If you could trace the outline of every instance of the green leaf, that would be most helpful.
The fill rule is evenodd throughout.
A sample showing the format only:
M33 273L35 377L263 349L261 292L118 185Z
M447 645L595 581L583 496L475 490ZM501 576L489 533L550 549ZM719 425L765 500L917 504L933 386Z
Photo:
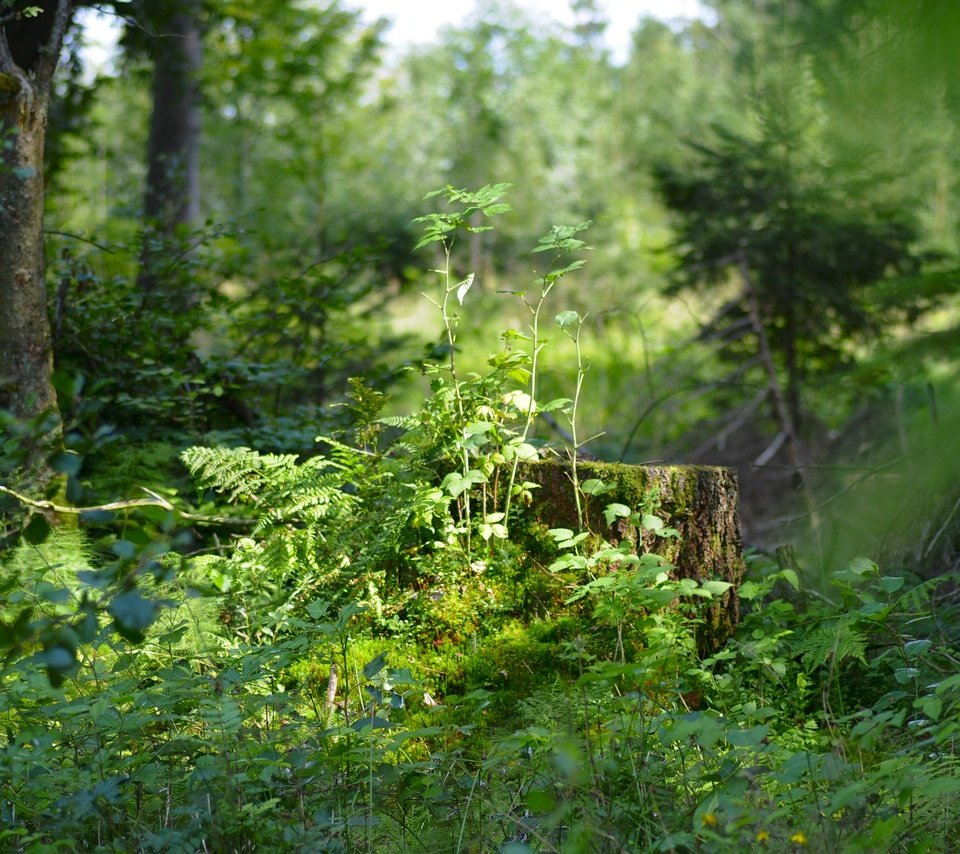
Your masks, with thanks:
M379 716L363 717L352 724L351 728L358 732L361 732L368 729L386 729L395 728L397 725Z
M800 588L799 581L797 574L793 569L785 568L778 573L779 577L786 581L798 592Z
M464 438L471 438L477 436L482 436L496 428L492 422L480 421L469 423L464 429Z
M573 404L573 400L568 398L557 398L540 407L541 412L550 412L558 409L562 410L566 410Z
M538 459L537 449L532 444L521 442L514 445L508 446L507 450L512 451L508 458L515 457L522 461L534 461Z
M385 653L380 653L373 659L366 664L362 669L363 678L369 679L379 673L386 665Z
M65 671L70 669L74 664L76 660L74 651L62 645L57 645L45 650L36 657L38 662L53 670Z
M664 523L661 518L653 514L644 514L641 521L641 526L645 529L655 533L661 531L664 527Z
M611 503L604 509L603 513L607 526L611 526L616 518L629 517L631 514L631 509L626 505L619 503Z
M903 587L905 580L903 577L891 576L884 576L878 580L879 587L885 592L889 594L895 593Z
M709 593L713 596L721 596L725 593L733 586L731 583L719 580L709 580L701 583L701 588Z
M580 317L577 311L568 310L557 314L555 318L556 325L562 329L566 329L569 326L577 324L580 322Z
M745 747L755 747L759 745L769 736L770 730L768 726L764 725L760 725L744 730L731 730L726 733L726 738L729 743L734 746Z
M487 475L477 469L469 471L464 475L459 472L452 472L447 475L442 482L441 486L451 497L455 498L459 496L473 484L484 483L487 479Z
M23 530L23 538L31 545L39 545L43 543L49 535L51 529L48 521L42 514L33 514Z
M900 684L906 684L912 681L918 676L919 672L918 668L908 667L895 669L895 679Z
M915 702L915 706L919 708L927 718L934 721L938 721L941 715L943 707L943 702L942 698L934 696L925 696L920 698Z
M929 650L932 646L932 642L929 638L907 642L904 647L904 653L908 659L914 659L919 657Z
M872 559L862 556L857 556L850 561L848 565L848 570L859 576L870 574L876 574L879 570L878 566Z
M51 462L51 466L54 470L73 477L78 475L82 466L83 459L75 452L71 451L67 451L56 456Z
M582 492L587 495L599 495L610 491L614 488L606 484L601 480L597 479L587 479L579 486Z
M69 601L71 595L69 590L50 583L51 582L42 581L37 584L35 590L36 594L39 599L56 604L61 604Z
M107 611L114 619L116 628L119 634L126 639L137 643L142 640L146 631L156 618L159 607L158 602L144 598L138 590L133 590L116 596L107 607Z
M112 544L111 549L118 557L124 560L130 560L134 558L136 554L136 546L131 542L127 540L118 540Z

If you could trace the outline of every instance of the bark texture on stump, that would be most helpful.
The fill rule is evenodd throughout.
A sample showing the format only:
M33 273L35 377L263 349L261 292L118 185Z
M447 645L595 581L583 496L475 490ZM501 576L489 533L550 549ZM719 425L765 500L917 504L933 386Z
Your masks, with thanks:
M698 644L702 651L715 651L732 635L739 618L738 588L742 581L745 566L737 511L739 488L735 471L727 468L700 466L638 466L580 461L577 468L580 482L595 478L614 488L599 496L589 496L585 509L585 522L591 531L614 543L629 541L637 545L638 550L660 554L674 566L673 577L699 580L718 579L731 583L733 587L705 611L705 624L698 629ZM518 472L518 480L540 484L540 489L535 490L532 510L537 520L548 526L577 529L577 516L570 463L546 462L523 465ZM647 532L638 544L638 530L623 519L617 520L611 529L606 526L602 510L610 503L621 503L635 510L650 500L653 491L659 494L659 517L681 534L679 539L655 538Z

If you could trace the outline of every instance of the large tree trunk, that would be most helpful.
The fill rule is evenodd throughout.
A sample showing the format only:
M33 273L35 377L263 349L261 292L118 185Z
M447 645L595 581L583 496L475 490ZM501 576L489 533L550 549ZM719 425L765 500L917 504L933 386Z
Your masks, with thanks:
M153 61L152 108L147 152L148 168L144 199L145 230L139 278L139 285L149 293L167 272L170 241L176 238L179 231L196 223L200 215L199 149L201 122L199 78L202 67L202 50L198 0L152 0L146 12L148 23L154 34L151 44Z
M698 645L704 652L717 650L732 634L739 619L738 588L742 582L744 569L738 512L739 489L735 471L727 468L700 466L637 466L580 461L578 465L579 482L595 478L614 488L610 491L591 499L586 506L585 523L590 530L615 543L630 540L639 549L659 554L674 565L674 577L700 580L717 579L729 582L734 586L706 611L704 624L698 628ZM578 520L569 463L542 462L524 465L518 473L518 478L541 485L534 493L533 511L538 519L549 526L576 529ZM607 527L602 512L609 503L621 503L635 510L648 503L654 493L660 497L658 515L681 535L678 539L656 539L647 532L638 539L638 530L623 519L617 520L612 529Z
M62 428L52 381L52 349L46 297L43 223L44 205L43 154L52 79L70 16L71 4L63 0L58 3L46 3L38 19L32 19L29 29L17 13L0 6L0 16L10 16L0 27L0 232L0 408L10 410L16 418L27 422L47 412L44 434L31 450L28 466L44 486L51 476L45 465L46 458L62 443Z

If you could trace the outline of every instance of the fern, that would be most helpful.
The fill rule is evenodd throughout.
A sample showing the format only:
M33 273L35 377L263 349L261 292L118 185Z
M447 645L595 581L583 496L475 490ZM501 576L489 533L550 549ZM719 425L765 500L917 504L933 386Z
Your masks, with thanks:
M866 655L867 636L856 628L850 619L840 619L820 625L807 634L797 647L796 652L800 655L806 670L810 672L830 662L836 665L849 658L853 658L867 665Z
M228 496L228 501L234 502L242 496L247 500L253 500L264 487L273 484L289 475L296 468L297 456L289 454L280 455L262 454L245 447L226 448L191 447L182 453L181 460L202 488L213 489Z
M377 419L375 422L386 426L407 431L414 429L418 424L418 419L414 416L384 416Z

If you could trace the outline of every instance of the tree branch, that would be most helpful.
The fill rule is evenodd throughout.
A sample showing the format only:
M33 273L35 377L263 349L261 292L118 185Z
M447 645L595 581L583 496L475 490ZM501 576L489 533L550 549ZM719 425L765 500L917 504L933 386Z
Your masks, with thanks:
M47 43L43 47L36 64L36 78L42 91L49 91L53 76L59 63L60 54L65 36L70 23L73 9L71 0L59 0L54 13L54 19Z
M149 498L120 501L100 505L81 507L73 507L56 504L52 501L32 499L7 487L0 485L0 494L8 495L23 504L37 509L51 511L59 514L74 515L96 512L110 512L141 507L158 507L175 513L187 521L205 524L246 525L254 524L256 520L228 517L191 514L180 510L163 497L148 489L141 487L150 497Z
M53 229L44 229L44 234L60 236L83 242L96 248L105 253L114 254L115 250L103 244L98 243L82 235L71 232Z

